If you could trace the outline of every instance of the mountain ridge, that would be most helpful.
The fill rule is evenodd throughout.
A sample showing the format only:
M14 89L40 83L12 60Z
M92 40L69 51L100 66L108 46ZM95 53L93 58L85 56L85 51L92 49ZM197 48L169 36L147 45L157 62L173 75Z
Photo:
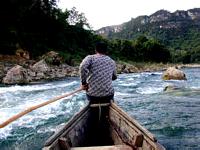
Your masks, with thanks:
M144 20L141 20L141 24L156 22L158 22L166 20L173 16L178 16L184 18L193 20L198 19L200 19L200 8L192 8L194 9L189 9L185 11L183 10L176 10L176 11L172 13L167 10L162 9L157 11L154 13L148 16L149 15L142 15L135 18L132 18L131 20L118 25L114 25L108 26L103 27L95 31L98 34L103 34L103 30L118 32L120 32L125 24L130 22L131 21L140 19L140 18Z
M107 26L95 31L96 34L101 35L109 39L126 39L131 40L136 38L141 35L144 35L151 38L155 38L162 42L164 44L176 49L183 49L186 45L186 49L190 49L193 48L196 42L200 44L199 42L197 42L196 38L200 38L200 8L192 8L194 9L182 10L177 10L173 12L172 13L168 11L163 9L159 10L152 14L148 16L146 15L136 17L127 22L125 22L119 25ZM191 45L187 45L188 41L196 41ZM179 47L176 43L178 40L178 43L184 41Z

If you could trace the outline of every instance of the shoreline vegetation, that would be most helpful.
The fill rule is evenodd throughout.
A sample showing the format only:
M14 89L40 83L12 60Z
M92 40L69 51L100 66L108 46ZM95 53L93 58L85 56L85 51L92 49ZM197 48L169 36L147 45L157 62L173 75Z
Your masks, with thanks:
M9 58L11 57L1 55L0 58L0 84L12 85L15 84L30 84L43 82L62 79L66 77L75 77L79 76L79 63L81 62L77 62L75 66L71 66L65 63L61 63L54 65L50 64L49 62L45 61L45 58L38 60L40 61L32 60L28 60L21 58L14 56L16 57ZM116 61L117 67L117 74L128 73L153 72L154 71L164 71L168 68L171 67L175 67L179 69L186 68L200 67L200 64L197 63L193 64L183 64L179 63L175 64L169 63L163 64L165 63L157 63L135 62L127 61L129 62L121 61Z

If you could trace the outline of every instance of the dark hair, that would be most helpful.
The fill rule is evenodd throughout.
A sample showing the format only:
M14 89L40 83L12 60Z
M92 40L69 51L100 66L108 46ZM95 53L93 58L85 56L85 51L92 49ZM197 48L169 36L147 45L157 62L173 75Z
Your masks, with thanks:
M96 51L100 53L105 54L107 53L107 44L104 42L97 42L95 48Z

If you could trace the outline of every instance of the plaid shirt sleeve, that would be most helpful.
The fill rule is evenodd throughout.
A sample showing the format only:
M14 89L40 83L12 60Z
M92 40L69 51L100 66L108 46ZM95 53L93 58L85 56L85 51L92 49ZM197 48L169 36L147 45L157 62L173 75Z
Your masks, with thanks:
M115 68L113 73L112 80L116 80L117 78L117 74L116 65L115 63Z
M80 73L80 77L82 85L86 85L87 83L87 78L89 74L89 68L91 64L91 58L92 57L88 56L84 58L80 65L80 69L79 67Z

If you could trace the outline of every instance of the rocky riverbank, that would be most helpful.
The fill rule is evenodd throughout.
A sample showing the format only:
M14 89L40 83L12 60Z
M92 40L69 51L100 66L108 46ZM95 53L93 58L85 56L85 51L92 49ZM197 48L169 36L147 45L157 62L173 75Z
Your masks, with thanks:
M53 52L49 52L49 53L42 57L38 61L25 59L18 56L13 57L5 56L0 55L0 82L4 84L27 84L35 82L58 79L66 77L79 76L79 66L70 66L67 64L62 62L62 58L59 57L57 53ZM118 74L123 73L149 72L154 71L163 71L170 67L172 67L176 66L176 68L191 67L200 67L200 64L166 64L158 63L160 64L146 63L135 63L117 62L117 70Z
M25 59L18 56L0 56L0 82L4 84L25 84L47 80L53 80L63 78L69 76L78 76L78 67L74 66L70 66L67 64L62 62L62 58L59 57L57 53L53 52L49 52L49 53L43 56L37 61L35 60Z

